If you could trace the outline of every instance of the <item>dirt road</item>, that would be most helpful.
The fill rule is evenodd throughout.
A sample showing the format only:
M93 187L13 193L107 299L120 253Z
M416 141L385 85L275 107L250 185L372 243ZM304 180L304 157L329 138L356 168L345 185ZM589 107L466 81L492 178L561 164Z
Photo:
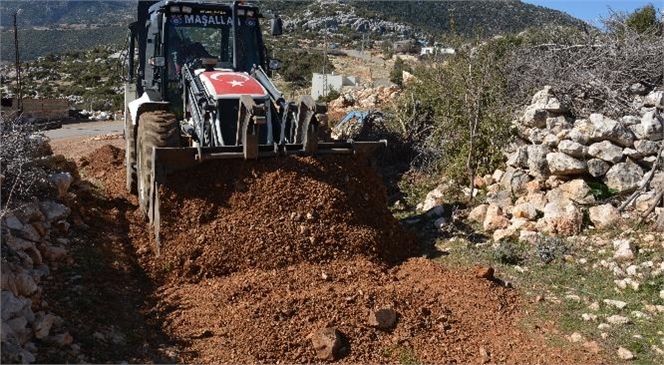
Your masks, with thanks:
M84 362L289 363L321 362L360 363L600 363L601 359L576 345L567 345L564 351L550 345L551 325L529 326L525 313L530 309L515 290L476 274L474 268L450 269L426 259L405 257L394 250L405 249L408 240L385 207L385 190L361 166L342 162L308 159L228 164L222 169L198 169L172 180L164 206L167 211L166 246L156 258L149 228L137 206L136 198L125 191L122 138L106 140L80 136L54 140L54 151L76 158L84 180L77 186L74 212L88 227L73 234L75 266L53 274L62 283L44 294L58 313L63 313L71 334L81 345ZM40 360L44 362L82 361L68 353L46 354ZM375 319L379 310L389 310L395 315L390 325L381 327ZM71 296L71 277L75 277L77 295ZM334 329L332 338L319 332L326 327Z

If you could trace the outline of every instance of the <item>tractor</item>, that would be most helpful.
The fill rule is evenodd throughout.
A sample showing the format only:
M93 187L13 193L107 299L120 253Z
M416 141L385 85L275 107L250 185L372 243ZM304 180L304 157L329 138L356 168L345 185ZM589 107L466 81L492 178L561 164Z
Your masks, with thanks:
M281 156L337 154L368 156L384 145L386 141L344 141L324 142L318 140L318 128L327 123L326 106L315 102L310 96L301 96L297 102L287 101L270 79L270 74L280 68L280 60L271 59L263 41L261 21L270 17L270 35L275 36L282 34L282 21L277 15L261 13L258 7L235 1L230 4L164 0L162 1L138 1L137 20L129 25L124 131L125 140L126 184L129 192L138 195L139 207L154 228L158 251L160 243L159 186L165 183L168 174L178 170L190 168L209 160L238 159L255 159Z

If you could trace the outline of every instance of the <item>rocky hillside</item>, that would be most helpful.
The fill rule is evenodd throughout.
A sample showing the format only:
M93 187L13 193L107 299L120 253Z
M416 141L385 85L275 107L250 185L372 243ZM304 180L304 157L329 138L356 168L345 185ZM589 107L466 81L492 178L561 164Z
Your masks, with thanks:
M334 42L357 46L364 34L394 39L407 38L427 38L436 37L453 31L462 35L471 35L479 29L485 35L518 32L530 27L538 27L544 24L579 26L584 23L561 12L515 1L488 2L482 1L398 2L351 2L335 0L297 1L272 1L262 5L266 11L278 12L286 22L286 30L294 37L301 39L317 39L322 36L321 29L328 29ZM4 1L0 7L0 27L3 39L12 39L12 16L17 9L22 9L17 19L22 33L21 42L21 54L23 59L29 60L54 52L58 53L100 45L123 42L126 34L126 25L135 17L133 1ZM13 42L2 42L0 56L2 60L8 61L14 58Z

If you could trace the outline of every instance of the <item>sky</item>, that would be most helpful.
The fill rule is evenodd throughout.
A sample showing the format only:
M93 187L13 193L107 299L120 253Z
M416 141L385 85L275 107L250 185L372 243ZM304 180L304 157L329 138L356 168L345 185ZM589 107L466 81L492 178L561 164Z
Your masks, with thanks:
M644 7L645 5L652 4L659 13L664 5L663 0L571 0L522 0L523 2L541 6L565 12L575 17L597 26L599 18L607 18L611 13L609 8L616 12L632 12L637 9Z

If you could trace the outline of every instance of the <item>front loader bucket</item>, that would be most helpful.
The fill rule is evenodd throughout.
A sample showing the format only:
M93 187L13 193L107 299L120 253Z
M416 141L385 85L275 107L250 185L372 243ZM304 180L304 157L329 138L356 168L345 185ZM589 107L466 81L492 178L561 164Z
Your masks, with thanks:
M350 140L345 142L328 142L306 143L279 145L262 145L256 144L250 151L243 145L216 147L153 147L152 154L152 167L151 171L153 184L149 200L149 215L154 226L157 255L159 255L161 244L160 229L161 217L159 191L161 185L166 183L168 174L179 170L191 168L203 162L210 160L267 158L294 155L302 156L319 155L344 155L369 160L379 149L384 148L387 144L386 140L374 141L354 141Z

